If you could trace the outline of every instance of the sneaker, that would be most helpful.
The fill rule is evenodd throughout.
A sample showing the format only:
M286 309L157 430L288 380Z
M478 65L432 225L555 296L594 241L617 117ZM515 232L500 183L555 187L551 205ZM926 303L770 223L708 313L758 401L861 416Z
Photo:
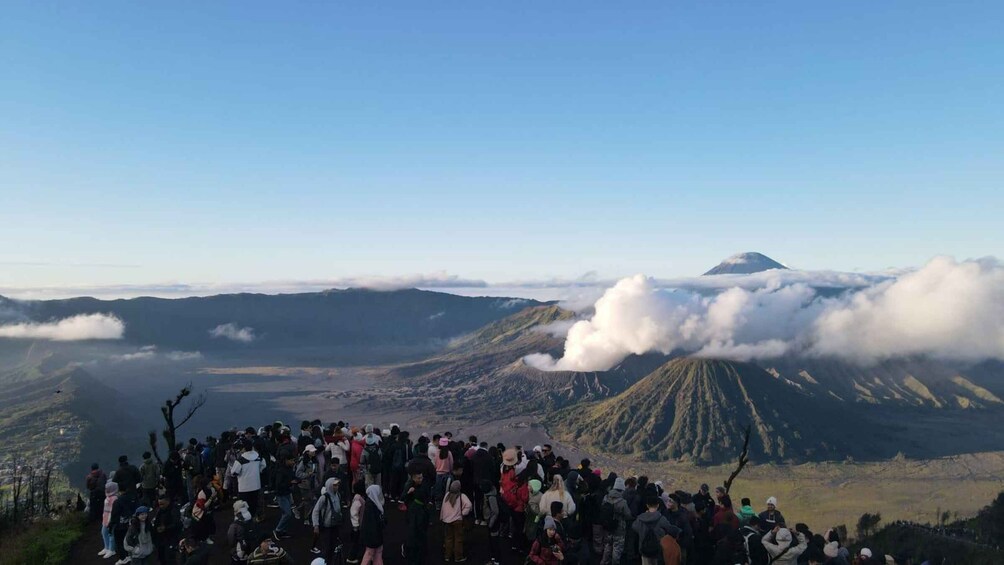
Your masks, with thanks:
M104 558L107 559L115 557L115 555L116 555L114 551L111 551L105 555Z
M310 526L311 524L311 520L309 519L305 519L303 523L305 524L303 525Z
M320 554L321 552L321 550L319 548L315 547L311 547L310 552L313 554Z
M125 565L131 562L131 558L130 557L126 557L124 558L119 560L114 564L117 565Z
M301 519L301 517L300 513L298 509L294 509L293 508L292 513L295 519Z
M405 547L402 543L401 548L401 555L403 558L407 558L406 553Z
M113 554L114 553L107 549L102 549L97 555L100 557L105 558L109 556L109 554Z
M276 542L278 543L282 539L280 535L277 531L273 531L272 534L272 539Z
M468 559L465 557L461 557L456 559L455 558L454 562L459 563L465 562Z
M208 545L214 545L214 541L210 538L208 538L205 540Z
M355 564L359 563L360 560L359 559L351 558L347 558L346 561L346 563L351 564Z

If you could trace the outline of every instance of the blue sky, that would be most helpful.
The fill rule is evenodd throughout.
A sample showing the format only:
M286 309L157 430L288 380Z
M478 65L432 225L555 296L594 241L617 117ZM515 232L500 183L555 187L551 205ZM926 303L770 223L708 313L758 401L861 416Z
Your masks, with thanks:
M1004 164L1004 4L991 2L631 2L213 2L32 2L5 2L0 34L0 287L292 280L439 272L492 281L578 276L591 270L610 278L640 272L662 278L700 273L734 251L758 250L795 267L863 271L918 265L941 253L962 258L1001 255Z

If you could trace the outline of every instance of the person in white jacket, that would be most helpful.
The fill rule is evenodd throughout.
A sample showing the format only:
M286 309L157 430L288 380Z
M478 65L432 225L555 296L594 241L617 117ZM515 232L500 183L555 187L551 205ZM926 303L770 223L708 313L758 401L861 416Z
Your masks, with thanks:
M803 534L796 532L797 538L797 545L793 537L793 533L786 528L776 527L764 535L762 539L762 544L767 550L770 556L772 565L791 565L796 563L798 558L807 548L807 540ZM773 536L775 542L770 541Z
M359 563L365 549L360 539L360 531L362 520L367 498L366 493L366 487L364 481L357 481L353 486L353 496L349 511L351 528L350 537L350 545L349 550L346 556L346 562L350 564Z
M564 482L560 475L555 475L552 479L551 487L542 495L540 503L541 516L550 516L550 511L551 503L557 501L563 503L564 513L567 516L573 516L576 510L576 506L572 497L565 489Z
M230 468L230 474L238 479L238 498L247 502L250 513L254 516L258 517L259 502L261 486L261 474L264 470L266 465L250 443L245 443L241 446L244 450Z

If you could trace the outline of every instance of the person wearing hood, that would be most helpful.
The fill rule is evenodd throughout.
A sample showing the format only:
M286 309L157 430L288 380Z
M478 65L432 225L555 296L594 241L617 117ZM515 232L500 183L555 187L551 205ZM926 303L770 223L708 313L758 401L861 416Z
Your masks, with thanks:
M383 560L384 530L386 523L383 492L379 485L372 485L366 488L366 501L362 516L360 535L360 540L365 547L365 551L362 558L361 565L383 565Z
M310 513L315 504L317 493L319 488L317 462L315 456L317 450L312 444L308 444L301 455L295 467L295 476L300 494L300 514L304 520L304 525L311 525Z
M831 528L824 535L825 544L823 548L823 553L828 560L826 565L850 565L850 554L846 547L842 546L838 532Z
M257 548L259 541L257 534L257 526L249 510L248 503L242 500L238 500L233 503L234 519L227 531L227 540L231 550L233 563L245 562L250 554Z
M692 550L694 538L690 512L681 505L681 495L676 493L667 496L666 508L662 510L662 514L666 517L670 524L680 529L680 533L677 537L679 545L681 549L681 562L687 562L688 553ZM687 496L686 493L681 493Z
M261 474L265 468L265 463L260 457L253 444L245 441L239 446L244 450L230 468L230 474L237 477L238 497L247 503L252 516L258 516L258 504L261 487Z
M794 538L792 532L786 528L778 526L774 526L772 530L764 534L761 541L770 556L770 563L773 565L790 565L796 563L798 558L807 548L807 541L804 535L799 532L794 533L798 538ZM775 540L771 541L772 534Z
M163 565L174 565L177 553L178 544L181 538L183 527L179 510L166 493L159 496L156 507L149 519L159 563Z
M679 565L681 561L681 556L680 552L666 551L665 545L660 541L667 536L678 538L682 530L671 523L660 511L660 501L655 495L649 495L644 501L646 511L639 515L631 527L637 535L638 543L638 551L641 556L642 565L658 565L659 558L663 557L666 565ZM679 550L679 544L675 548Z
M101 533L104 549L97 554L106 559L116 554L116 548L114 532L114 525L111 521L113 507L119 495L119 491L117 483L111 482L106 482L104 488L103 499L103 508L101 522Z
M573 498L565 489L565 482L559 474L552 478L551 488L546 491L543 495L540 502L540 508L544 516L550 515L551 502L562 502L565 515L570 516L574 515L576 508ZM573 474L569 472L569 477Z
M601 565L619 564L623 555L627 525L634 517L628 505L623 496L626 487L624 479L617 477L612 487L602 501L600 514L605 541L601 561Z
M766 532L770 532L777 526L784 526L786 523L784 518L780 511L776 509L777 499L772 496L766 500L767 509L759 514L761 531Z
M539 523L542 514L540 505L543 494L542 491L542 482L537 479L531 479L527 482L528 490L528 498L526 508L524 530L524 536L531 545L538 535Z
M102 516L103 502L105 498L105 488L108 481L107 476L97 463L93 463L89 472L85 478L85 486L88 492L89 510L88 518L92 521L102 520Z
M472 502L462 491L462 483L458 480L450 483L448 491L443 500L440 513L440 518L444 525L444 560L449 561L462 562L466 560L464 549L464 519L472 510Z
M531 562L537 565L561 565L565 560L564 549L565 551L565 542L557 532L557 526L554 518L548 515L544 520L542 533L533 543L530 550L528 558Z
M311 514L314 538L311 550L313 554L323 554L319 547L319 540L323 540L324 549L323 553L324 559L332 563L336 555L341 552L340 527L343 521L340 497L340 479L333 477L327 479L314 506Z
M154 548L151 531L147 522L149 515L149 508L145 506L138 506L135 511L124 540L124 546L130 559L126 561L132 565L152 565Z

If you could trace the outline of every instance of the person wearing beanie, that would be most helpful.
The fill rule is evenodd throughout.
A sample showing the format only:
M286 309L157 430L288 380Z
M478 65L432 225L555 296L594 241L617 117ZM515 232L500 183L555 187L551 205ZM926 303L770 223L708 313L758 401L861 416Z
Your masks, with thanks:
M604 540L602 550L601 565L619 564L624 551L627 528L627 523L633 520L634 516L623 496L626 486L623 478L617 477L613 485L602 501L600 508L600 532Z
M154 548L151 531L147 522L150 511L149 507L140 505L136 508L124 539L124 546L128 556L128 562L132 565L153 565Z
M797 563L798 557L807 549L808 541L802 533L798 532L793 533L789 530L780 526L774 526L772 530L764 534L761 541L770 556L770 563L777 565L791 565ZM775 541L770 541L772 536Z
M371 485L365 489L366 502L362 514L362 519L359 539L365 549L360 565L383 565L384 528L386 524L384 502L384 496L379 485Z
M767 509L759 514L761 531L766 532L772 531L777 526L785 526L786 524L783 515L777 509L777 499L772 496L766 500Z
M564 541L558 533L555 518L548 516L544 518L543 527L543 532L534 542L530 549L529 560L537 565L560 565L565 559L564 551L565 547Z
M472 502L461 490L462 485L458 479L449 483L448 492L443 499L440 514L440 518L444 525L444 561L462 562L466 560L464 548L464 517L468 516L472 510Z
M530 479L527 483L528 492L523 533L528 543L532 545L538 534L542 513L540 507L540 503L543 495L542 490L542 482L538 479Z

